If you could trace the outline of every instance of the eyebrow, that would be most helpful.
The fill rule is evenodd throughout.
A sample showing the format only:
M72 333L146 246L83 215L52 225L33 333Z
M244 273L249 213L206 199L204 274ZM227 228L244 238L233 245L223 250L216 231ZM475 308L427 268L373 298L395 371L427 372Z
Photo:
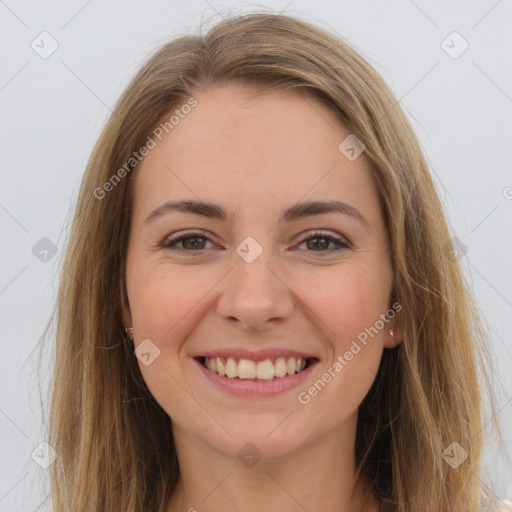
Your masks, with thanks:
M278 222L291 222L302 218L329 213L340 213L352 217L367 228L371 227L369 223L358 209L344 202L332 200L333 201L314 201L306 202L294 205L282 211ZM217 205L206 202L191 200L180 200L178 201L166 202L149 213L144 222L145 225L166 213L173 211L196 214L209 218L225 221L228 219L228 214L225 209Z

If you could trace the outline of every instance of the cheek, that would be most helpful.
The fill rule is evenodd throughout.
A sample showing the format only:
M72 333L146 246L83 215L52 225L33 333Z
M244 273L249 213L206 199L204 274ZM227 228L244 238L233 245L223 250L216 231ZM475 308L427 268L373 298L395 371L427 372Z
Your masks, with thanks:
M326 346L327 360L322 365L322 376L325 372L326 390L319 385L318 399L312 389L316 404L329 409L329 404L341 397L344 405L337 409L337 413L343 416L356 409L372 385L378 370L382 353L387 322L383 322L380 315L385 315L388 305L389 288L391 284L387 274L375 272L372 267L354 266L346 266L342 271L338 268L329 276L316 283L312 291L304 290L304 296L308 298L308 306L317 316L316 324L322 331ZM318 412L322 417L326 412L319 408Z
M145 268L141 266L133 272L130 290L130 305L132 314L140 335L154 339L160 342L167 341L173 338L171 333L184 320L187 315L194 315L195 305L200 308L200 300L211 286L207 277L197 272L177 269L174 265L155 265Z
M301 390L303 394L300 402L315 411L314 415L320 423L341 421L355 412L366 395L375 379L381 359L387 322L382 321L381 315L385 315L388 305L388 294L391 283L386 274L378 274L362 267L347 267L344 272L336 271L327 279L321 281L309 295L310 301L307 305L320 317L316 324L325 326L324 333L327 340L328 360L323 363L317 380L312 387Z
M172 404L181 400L184 367L187 362L186 346L191 334L211 313L212 306L211 299L220 276L211 269L188 266L179 269L175 264L158 263L137 268L132 277L130 303L135 332L136 343L140 344L144 340L149 339L158 347L159 355L148 367L139 360L138 364L144 379L153 395L167 411L172 410L163 404L172 395ZM187 399L186 392L182 399Z
M208 291L212 289L218 280L205 272L191 271L191 267L180 269L171 264L157 264L150 266L134 268L129 285L130 306L136 334L136 347L144 340L149 339L158 347L159 354L150 365L145 365L139 359L138 364L144 380L154 398L171 417L184 421L188 418L198 414L197 408L191 400L184 381L182 363L180 359L180 349L193 329L207 312L208 302Z
M299 293L304 299L309 307L321 321L316 324L325 326L324 333L336 351L343 351L347 349L351 341L367 329L373 327L381 314L385 313L388 303L389 285L383 273L383 279L370 268L347 265L344 269L337 268L320 280L315 280L313 287L310 281L307 285L299 285Z

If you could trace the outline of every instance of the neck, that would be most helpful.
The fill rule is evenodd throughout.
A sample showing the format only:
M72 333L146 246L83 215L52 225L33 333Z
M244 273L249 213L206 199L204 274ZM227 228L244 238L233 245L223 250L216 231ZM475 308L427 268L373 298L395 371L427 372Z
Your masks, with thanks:
M237 458L230 457L199 441L173 425L173 431L180 467L180 476L166 512L206 512L222 510L257 512L262 510L285 512L302 512L320 509L324 512L379 512L378 502L361 484L357 485L354 453L355 423L350 429L352 433L336 431L313 444L309 444L278 458L264 457L250 467Z

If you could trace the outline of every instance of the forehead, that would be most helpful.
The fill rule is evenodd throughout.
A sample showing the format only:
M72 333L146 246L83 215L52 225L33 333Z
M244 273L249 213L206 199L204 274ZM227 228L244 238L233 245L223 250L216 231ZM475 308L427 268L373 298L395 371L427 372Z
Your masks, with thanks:
M226 205L239 204L242 197L242 205L269 208L269 200L273 203L293 203L300 200L350 198L367 203L366 210L378 215L378 200L369 165L363 154L352 162L338 150L340 143L350 135L350 131L342 124L337 114L318 99L302 93L279 90L259 94L238 85L215 86L193 96L198 104L185 115L180 116L179 121L146 156L137 169L135 184L135 210L143 212L173 198L193 197L216 202L224 200ZM262 197L267 204L257 202Z

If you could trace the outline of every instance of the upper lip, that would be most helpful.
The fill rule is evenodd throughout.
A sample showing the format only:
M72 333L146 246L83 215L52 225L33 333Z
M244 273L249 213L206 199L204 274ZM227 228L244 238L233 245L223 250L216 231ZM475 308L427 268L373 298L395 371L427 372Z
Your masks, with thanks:
M268 359L274 360L279 357L291 358L316 359L318 358L308 353L293 350L277 349L260 350L256 351L243 349L234 348L232 349L218 349L199 352L192 354L191 357L196 358L201 357L205 357L209 358L214 357L241 359L247 359L257 361L262 361Z

